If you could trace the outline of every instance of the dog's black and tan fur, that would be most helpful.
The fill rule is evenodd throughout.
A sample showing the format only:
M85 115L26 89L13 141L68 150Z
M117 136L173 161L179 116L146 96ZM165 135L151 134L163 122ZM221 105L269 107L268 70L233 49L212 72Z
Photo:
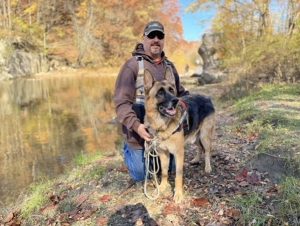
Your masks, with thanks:
M158 140L158 150L161 163L162 175L161 182L159 189L163 192L169 186L168 179L169 154L171 153L175 156L176 164L175 192L173 200L177 203L181 202L183 198L183 175L184 153L184 145L186 141L192 142L197 145L198 149L196 157L191 161L195 163L200 160L200 149L204 150L205 154L205 173L211 173L210 157L211 147L215 124L215 112L211 99L204 96L198 95L190 95L179 98L176 97L176 92L174 76L168 68L165 75L165 80L159 82L154 80L150 72L146 70L144 77L145 97L145 107L146 111L145 120L145 124L155 132L155 136ZM187 104L188 118L188 129L177 129L178 125L183 113L181 103L183 102Z

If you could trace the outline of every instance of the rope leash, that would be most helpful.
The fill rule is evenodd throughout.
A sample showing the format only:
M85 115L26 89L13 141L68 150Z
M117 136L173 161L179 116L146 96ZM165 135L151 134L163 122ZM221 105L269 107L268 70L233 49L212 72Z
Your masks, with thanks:
M160 192L159 190L159 186L157 178L157 174L159 171L159 166L160 168L159 161L159 157L157 149L158 143L158 139L156 136L156 138L149 142L145 142L145 149L144 156L146 163L146 173L144 185L144 190L145 196L151 200L156 200L158 197ZM188 118L187 103L186 103L182 100L180 100L180 106L182 113L182 115L175 130L166 138L162 139L165 140L167 139L175 133L183 129L183 124L186 119L187 126L189 129ZM156 195L152 196L149 195L147 190L149 175L154 178L154 185L156 189ZM153 169L151 172L150 165L150 156L153 160Z
M148 144L146 141L145 146L145 151L144 156L146 160L146 173L144 185L144 192L145 196L151 200L156 200L159 196L159 186L157 176L158 171L159 173L159 158L157 150L157 140L155 139ZM148 183L148 179L150 175L154 178L154 183L156 194L153 196L149 195L147 189ZM153 160L153 170L150 169L150 156Z

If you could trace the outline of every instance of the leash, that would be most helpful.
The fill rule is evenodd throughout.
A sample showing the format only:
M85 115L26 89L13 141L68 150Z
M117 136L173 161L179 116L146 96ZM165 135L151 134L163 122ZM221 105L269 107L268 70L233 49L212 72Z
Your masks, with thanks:
M159 171L159 158L157 150L157 139L153 139L153 140L149 142L149 145L146 141L145 144L145 151L144 156L146 160L146 173L144 185L144 193L148 199L149 198L151 200L155 200L158 198L159 194L159 186L157 178L157 174ZM147 190L148 182L148 178L150 174L154 179L154 183L156 194L153 196L149 195ZM150 157L152 157L153 161L153 170L150 169Z
M160 192L159 191L159 186L157 178L157 174L159 171L159 157L157 149L158 143L158 139L157 137L152 140L153 141L147 142L145 142L145 149L144 156L146 163L146 173L144 185L144 192L145 196L151 200L156 200L158 197ZM182 112L183 112L182 116L179 121L177 128L166 138L162 140L165 140L167 139L175 133L179 131L183 128L183 123L186 119L187 123L188 128L189 127L188 122L188 117L187 104L182 100L180 100L180 107ZM154 185L156 189L156 194L153 196L149 195L147 190L148 182L148 178L150 174L154 179ZM152 157L153 161L153 170L150 169L150 157Z
M179 101L180 110L183 112L181 117L176 128L172 133L170 136L176 133L177 132L178 132L183 128L183 124L185 120L186 122L187 129L189 129L188 112L188 106L186 102L181 99Z

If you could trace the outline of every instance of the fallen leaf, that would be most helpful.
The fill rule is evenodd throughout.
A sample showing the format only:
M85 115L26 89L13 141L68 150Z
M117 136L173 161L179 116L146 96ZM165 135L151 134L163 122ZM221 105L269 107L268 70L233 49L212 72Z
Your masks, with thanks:
M49 198L54 205L60 203L58 202L62 199L57 195L51 195Z
M14 215L13 211L12 213L9 213L6 218L5 217L4 223L7 223L13 220L14 216Z
M100 200L100 201L104 203L110 202L109 201L113 198L109 195L104 195L98 199Z
M209 205L210 205L210 203L208 199L204 198L196 198L192 200L192 205L196 207L205 207Z
M67 222L64 222L60 225L65 226L70 226L71 224Z
M228 209L227 208L226 213L227 216L232 218L236 220L240 218L241 214L240 210L238 209L230 208L232 209Z
M244 187L248 186L250 184L246 181L243 181L239 183L239 186Z
M218 213L219 216L222 216L224 214L224 210L222 209L220 209Z
M166 205L163 211L163 215L167 216L167 215L179 213L180 211L180 207L172 203L171 203L167 205Z
M253 133L249 134L248 138L248 142L252 142L256 140L258 137L258 133Z
M268 189L266 193L270 195L276 195L278 192L278 187L279 186L276 185L272 186L272 187Z
M81 206L82 204L88 200L89 196L90 195L84 194L79 195L77 198L76 196L75 203L77 203L77 208Z
M90 217L93 213L94 213L96 212L92 209L90 210L85 210L83 214L83 218L86 219Z
M126 166L121 166L116 169L118 172L127 173L128 173L128 170Z
M41 213L44 215L49 215L47 214L52 213L56 211L58 207L58 205L53 204L49 204L49 205L41 209Z
M248 175L248 169L246 168L244 168L241 173L240 173L235 177L236 181L241 182L245 180L246 180L246 179Z
M108 221L108 218L106 217L101 217L96 220L96 225L99 226L107 225Z
M136 221L135 226L143 226L144 224L142 220L142 218L141 220L140 218Z
M246 179L249 184L256 185L260 184L261 178L259 174L255 171L254 171L250 174L248 174L247 179Z

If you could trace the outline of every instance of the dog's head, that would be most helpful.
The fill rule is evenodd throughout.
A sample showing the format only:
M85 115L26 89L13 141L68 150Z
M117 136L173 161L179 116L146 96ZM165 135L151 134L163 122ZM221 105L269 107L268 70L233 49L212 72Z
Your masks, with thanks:
M150 105L156 109L162 116L171 118L176 116L177 111L177 107L179 99L177 97L177 92L175 84L175 79L170 69L168 67L165 74L165 79L161 81L155 81L151 73L147 70L145 70L144 79L144 84L146 100L146 106L149 108Z

